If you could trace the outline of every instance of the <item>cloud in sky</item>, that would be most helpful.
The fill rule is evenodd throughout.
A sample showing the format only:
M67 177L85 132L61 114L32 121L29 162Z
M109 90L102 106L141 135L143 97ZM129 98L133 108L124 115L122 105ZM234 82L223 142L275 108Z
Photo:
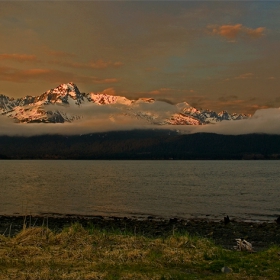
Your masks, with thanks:
M7 53L3 54L0 54L0 61L3 60L12 60L20 62L26 62L30 61L35 62L39 62L38 58L34 55L21 54L17 54L11 53L13 54Z
M101 59L94 62L95 61L93 61L88 64L88 67L96 69L104 69L109 67L113 67L117 68L123 65L123 63L118 61L119 62L112 62L110 61L106 62Z
M38 68L23 70L10 67L0 67L0 80L5 81L11 81L15 83L20 83L27 82L33 79L37 80L41 80L44 79L50 81L57 82L62 75L66 74L56 70L55 71L48 69L44 69Z
M99 92L96 93L98 94L113 95L114 97L116 94L116 92L114 88L109 88L105 89L103 91Z
M58 60L52 60L48 62L52 64L57 64L63 66L71 68L75 68L94 69L106 69L110 67L114 68L118 68L122 66L123 64L124 63L117 61L118 62L104 61L101 59L100 59L96 61L91 61L87 63L69 62Z
M259 27L255 29L250 28L246 27L241 24L237 24L233 25L210 26L207 27L212 30L212 34L217 35L219 35L228 39L235 39L239 37L255 39L255 38L259 38L263 36L264 35L265 27Z
M187 99L189 104L199 109L207 109L212 110L218 112L223 111L219 109L222 108L228 112L233 113L247 112L247 114L253 115L255 111L261 109L265 109L272 106L268 106L261 103L263 102L255 98L247 98L246 96L238 95L225 94L214 99L210 98L207 96L200 96L190 95ZM280 105L280 100L276 101L270 103L279 103Z
M64 79L68 77L68 75L73 77L70 73L68 74L57 70L45 69L37 68L24 70L12 68L13 67L0 67L0 80L5 81L11 81L15 83L25 83L32 80L45 80L57 83L59 80Z
M108 84L117 83L120 81L116 78L106 78L90 77L80 77L80 81L84 81L84 82L88 81L93 83L94 84ZM78 79L79 81L79 78Z
M175 95L179 93L186 96L184 101L188 101L187 100L190 96L194 94L194 90L190 89L185 89L167 88L158 88L160 89L155 89L150 91L146 93L145 94L149 96L153 96L154 98L158 98L159 95L162 98L168 98L169 96L170 101L174 100L174 103L176 100L172 97L177 96Z
M254 74L252 73L245 73L240 75L236 77L234 78L236 79L250 79L254 77Z
M149 92L150 94L154 95L158 95L164 93L169 93L167 94L173 93L171 92L175 90L174 89L168 88L162 88L154 90L153 90Z
M93 76L76 75L70 72L68 72L57 70L41 68L35 68L23 70L10 67L0 67L0 80L5 81L11 81L15 83L26 83L33 80L42 81L48 81L54 83L61 83L62 80L66 82L74 80L82 83L103 84L110 84L119 82L117 78L101 78Z

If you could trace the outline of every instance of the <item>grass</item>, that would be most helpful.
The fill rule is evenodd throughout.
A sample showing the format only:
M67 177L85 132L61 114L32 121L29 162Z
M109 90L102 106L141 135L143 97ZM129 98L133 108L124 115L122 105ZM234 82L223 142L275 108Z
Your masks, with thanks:
M59 233L53 232L45 227L35 227L25 228L14 237L5 237L0 234L0 279L38 280L57 279L112 279L156 279L160 280L173 279L280 279L280 258L279 254L280 248L275 246L263 251L255 253L241 252L227 250L215 245L209 240L190 236L186 234L173 234L167 237L150 238L132 233L113 230L101 230L94 227L84 228L79 224L75 224ZM232 269L232 273L225 274L220 271L223 266L227 266Z

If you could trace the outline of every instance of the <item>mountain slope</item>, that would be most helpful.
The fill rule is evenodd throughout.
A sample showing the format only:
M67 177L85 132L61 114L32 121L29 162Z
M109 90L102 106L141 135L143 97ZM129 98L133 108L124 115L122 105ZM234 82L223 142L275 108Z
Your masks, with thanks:
M250 117L244 114L230 114L225 111L218 113L208 110L198 110L185 102L180 103L173 105L163 101L158 101L151 98L141 98L137 100L131 100L121 96L116 96L99 93L81 93L78 88L74 83L62 84L55 88L47 91L39 96L27 96L23 98L14 99L0 94L0 113L8 117L12 118L17 122L32 123L36 122L47 123L57 123L72 122L86 117L96 117L97 106L103 106L102 108L106 109L110 108L110 115L103 114L103 117L114 120L116 117L121 116L135 122L144 120L147 124L162 125L199 125L215 123L227 120L237 120Z

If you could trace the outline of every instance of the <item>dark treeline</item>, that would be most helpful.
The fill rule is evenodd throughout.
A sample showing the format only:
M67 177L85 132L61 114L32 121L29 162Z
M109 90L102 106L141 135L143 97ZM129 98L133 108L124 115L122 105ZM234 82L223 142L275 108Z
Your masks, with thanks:
M0 158L3 159L280 159L280 135L255 134L241 135L223 135L207 133L202 133L183 135L173 131L161 130L136 130L132 131L125 131L101 133L73 136L51 135L45 135L28 137L0 136Z

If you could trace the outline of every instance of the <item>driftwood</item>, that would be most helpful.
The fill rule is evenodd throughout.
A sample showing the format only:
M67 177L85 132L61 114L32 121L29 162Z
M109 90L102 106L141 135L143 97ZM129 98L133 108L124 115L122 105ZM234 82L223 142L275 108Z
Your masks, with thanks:
M253 249L252 244L245 240L246 239L241 240L243 239L236 239L237 245L238 246L234 246L234 250L235 249L239 251L243 251L254 252Z

